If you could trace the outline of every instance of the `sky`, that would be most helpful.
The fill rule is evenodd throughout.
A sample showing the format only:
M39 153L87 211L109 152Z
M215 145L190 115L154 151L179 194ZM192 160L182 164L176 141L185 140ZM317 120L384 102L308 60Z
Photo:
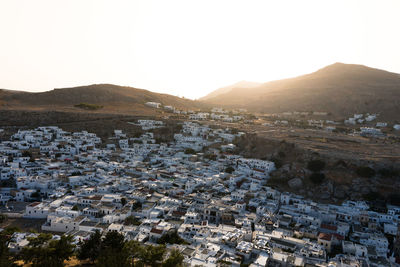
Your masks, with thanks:
M35 92L67 87L103 83L111 83L196 99L218 88L244 80L260 82L286 78L312 72L327 65L337 62L361 64L400 73L400 0L375 0L331 0L272 0L240 0L108 0L0 0L0 88L31 91Z

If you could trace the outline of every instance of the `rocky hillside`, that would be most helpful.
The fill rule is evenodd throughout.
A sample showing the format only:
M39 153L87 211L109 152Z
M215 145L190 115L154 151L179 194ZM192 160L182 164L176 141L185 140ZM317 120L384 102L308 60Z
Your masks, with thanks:
M205 100L204 103L226 107L241 108L246 108L250 111L269 113L292 111L323 111L328 112L337 117L344 117L356 113L381 113L380 118L392 121L396 120L400 111L400 74L393 73L360 65L334 63L313 73L293 78L269 82L252 88L234 88L227 92Z
M318 201L335 202L340 202L346 200L368 200L375 199L390 200L390 198L398 193L397 189L400 185L400 170L396 163L363 161L358 159L343 159L335 157L332 155L324 155L314 151L307 150L300 146L283 140L282 141L268 140L253 134L248 134L236 140L237 152L246 157L253 157L268 160L275 162L277 170L272 173L268 185L283 191L293 192Z

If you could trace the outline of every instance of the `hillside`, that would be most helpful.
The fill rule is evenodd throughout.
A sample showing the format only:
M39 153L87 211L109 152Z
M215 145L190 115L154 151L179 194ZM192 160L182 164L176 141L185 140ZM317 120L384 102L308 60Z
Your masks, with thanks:
M237 88L246 89L256 87L261 85L261 83L252 82L246 81L241 81L232 85L224 87L218 89L213 91L205 96L199 99L200 100L206 100L211 99L218 96L223 94L228 93L232 90Z
M251 111L270 113L290 111L324 111L329 112L336 117L344 117L354 113L380 113L382 119L396 120L400 111L400 75L381 70L359 65L335 63L313 73L293 78L269 82L253 88L235 88L228 92L209 99L203 102L213 105L235 108L246 108Z
M79 112L83 109L74 106L82 103L86 103L101 107L101 109L89 111L91 112L123 114L131 114L150 115L156 112L155 108L150 108L143 104L147 102L158 102L164 105L171 105L178 108L185 109L197 109L204 105L198 102L166 94L160 94L141 89L120 86L108 84L97 84L95 85L83 86L71 88L57 89L49 91L36 93L6 90L0 90L0 109L7 110L50 110ZM86 109L82 111L88 112Z

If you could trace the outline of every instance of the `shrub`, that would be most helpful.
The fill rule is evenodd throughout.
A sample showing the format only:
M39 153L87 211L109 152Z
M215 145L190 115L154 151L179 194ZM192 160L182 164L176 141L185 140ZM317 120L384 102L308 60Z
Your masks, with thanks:
M363 195L364 200L369 201L374 201L379 199L383 199L382 195L377 192L371 192Z
M142 222L133 216L130 216L125 219L125 223L128 225L140 225L141 223Z
M323 173L315 172L310 175L310 180L315 184L321 184L325 178L325 175Z
M319 172L324 169L325 165L325 162L321 160L310 160L312 161L308 162L307 168L312 171L315 172Z
M391 168L383 168L378 171L378 173L383 177L388 178L393 177L398 175L398 171L395 170Z
M181 238L177 232L178 231L171 231L164 234L158 239L157 243L160 244L184 244L185 242L185 240Z
M217 155L213 154L208 154L204 155L205 158L211 160L215 161L217 159Z
M395 193L391 194L388 198L388 199L390 203L390 204L398 206L400 206L400 194L398 193Z
M84 103L79 103L81 104L77 104L73 106L75 107L87 110L97 110L103 108L103 106L94 104Z
M272 185L283 185L288 184L286 183L290 180L289 178L285 176L281 177L277 176L273 176L268 179L267 184Z
M7 216L3 214L0 214L0 223L2 223L6 221L7 220Z
M197 152L195 150L191 148L187 148L184 153L187 154L194 154Z
M366 166L361 166L363 167L359 167L356 171L357 175L358 175L365 178L370 178L374 176L375 176L375 170L371 168Z
M229 167L225 168L225 172L227 173L231 173L230 174L234 171L236 170L231 166L227 166Z
M286 153L282 151L279 151L278 156L281 158L285 158L286 157Z
M270 162L271 160L274 164L276 169L277 169L281 168L283 164L281 159L275 158L271 158Z
M29 151L23 151L22 154L23 157L30 157L31 158L32 157L32 153Z

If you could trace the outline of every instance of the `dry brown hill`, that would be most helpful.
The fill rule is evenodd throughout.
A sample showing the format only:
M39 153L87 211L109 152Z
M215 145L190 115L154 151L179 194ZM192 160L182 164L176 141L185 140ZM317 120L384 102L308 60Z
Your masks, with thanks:
M382 119L393 120L399 119L400 109L400 75L381 70L359 65L335 63L313 73L293 78L269 82L253 88L234 88L228 92L209 99L203 102L213 105L235 108L246 108L251 111L270 113L290 111L326 111L337 117L344 117L356 113L380 113Z
M261 85L261 83L245 81L241 81L232 85L224 87L218 89L213 91L205 96L199 99L200 100L206 100L211 99L215 97L223 94L228 93L233 89L241 88L242 89L253 88Z
M84 86L70 88L56 89L49 91L36 93L6 90L0 90L0 109L22 110L47 110L70 111L78 112L82 110L74 106L81 103L86 103L101 106L103 108L90 112L125 114L134 114L149 115L154 114L156 110L145 105L146 102L158 102L164 105L171 105L178 108L195 110L200 108L205 104L198 102L166 94L159 94L146 90L109 84L98 84L94 85Z

